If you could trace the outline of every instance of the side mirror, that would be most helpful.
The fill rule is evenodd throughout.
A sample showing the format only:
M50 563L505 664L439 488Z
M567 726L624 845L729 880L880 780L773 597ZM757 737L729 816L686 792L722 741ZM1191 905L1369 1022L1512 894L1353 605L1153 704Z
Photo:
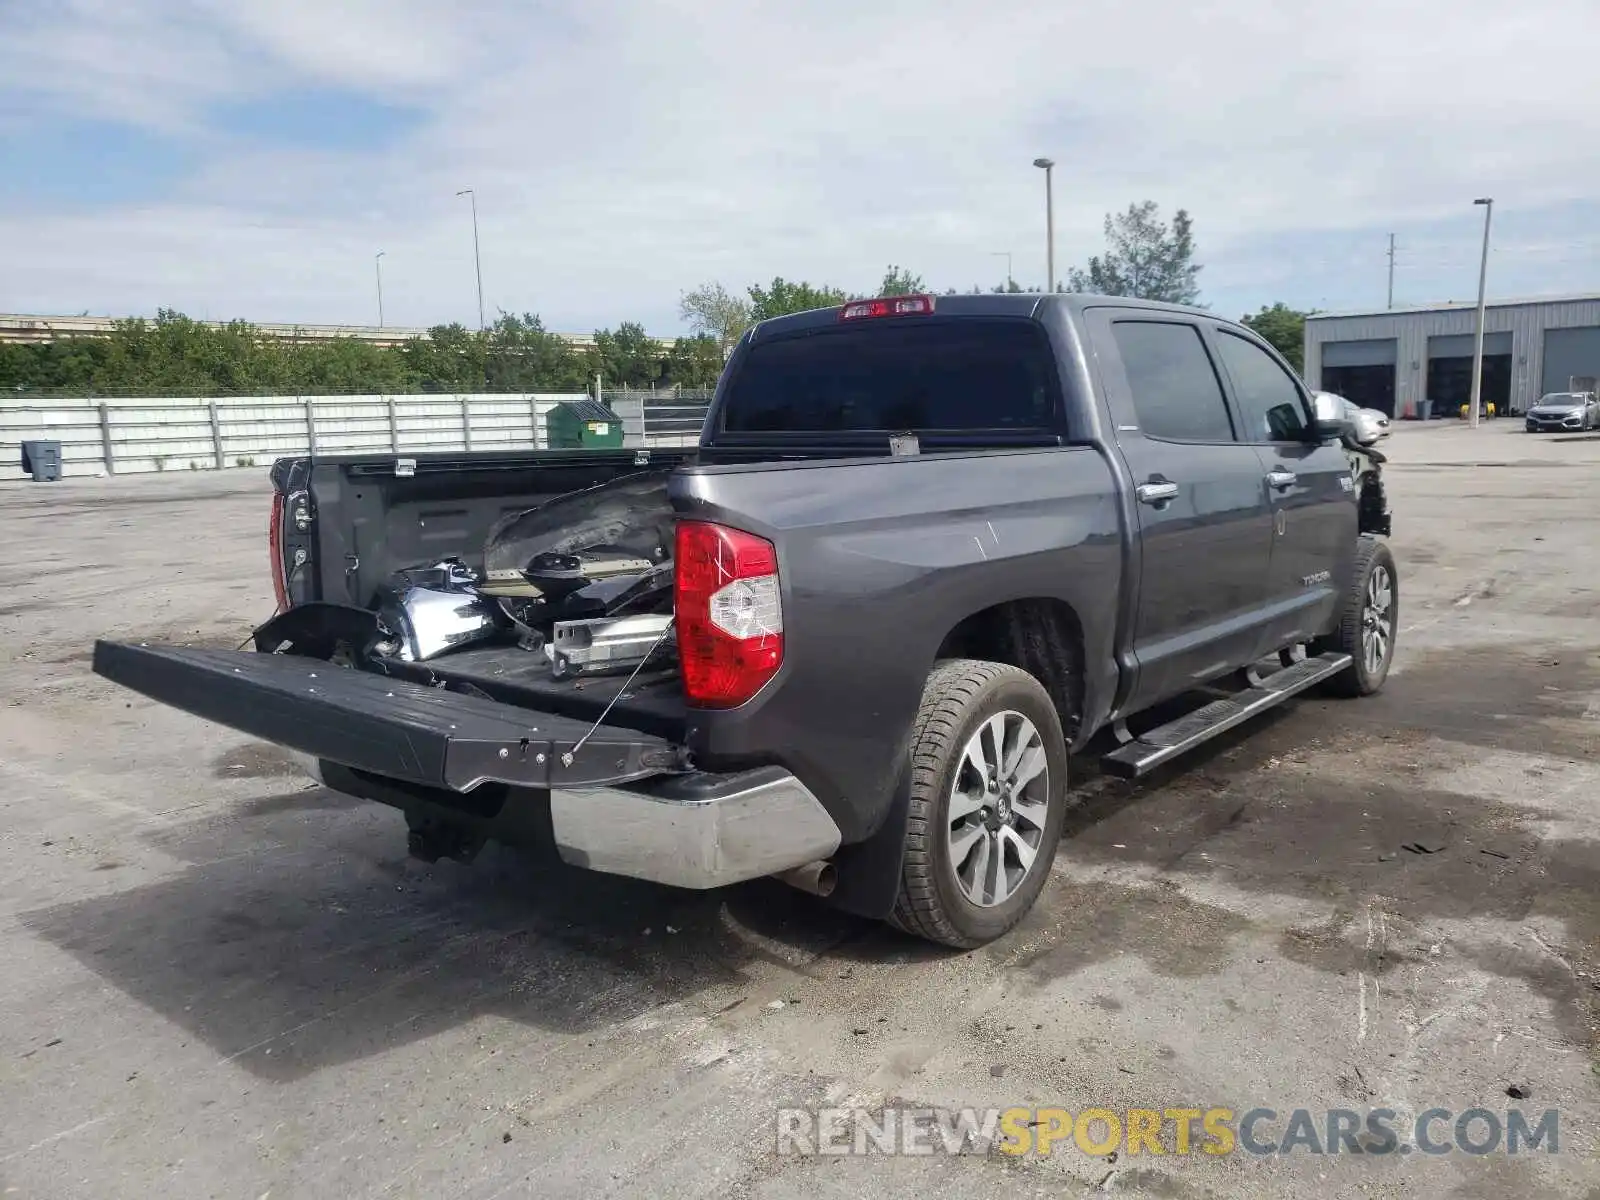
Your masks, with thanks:
M1313 394L1314 425L1313 432L1317 440L1325 442L1340 439L1349 430L1350 424L1342 398L1333 394L1319 391Z

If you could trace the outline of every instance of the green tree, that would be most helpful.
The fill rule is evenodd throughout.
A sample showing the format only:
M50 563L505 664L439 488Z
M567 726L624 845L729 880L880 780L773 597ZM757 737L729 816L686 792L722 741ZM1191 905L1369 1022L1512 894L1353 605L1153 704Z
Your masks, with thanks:
M602 376L605 387L654 388L663 378L664 357L661 345L647 336L642 325L625 321L614 330L599 330L594 334L593 366Z
M537 314L525 313L521 315L502 313L485 333L488 385L490 390L512 392L573 392L585 390L590 373L587 357L563 337L547 331Z
M680 296L680 316L695 334L714 338L725 359L752 320L752 303L750 299L737 296L727 290L720 282L710 282Z
M299 347L294 366L293 390L308 393L337 394L385 394L414 391L415 387L402 357L388 349L352 339L344 338L324 344L304 344ZM258 373L250 389L266 391L283 390Z
M928 290L922 277L896 265L890 265L887 269L878 290L875 294L880 297L888 297L923 294Z
M1072 291L1191 304L1198 303L1199 293L1197 278L1201 268L1194 260L1195 251L1192 221L1186 210L1178 209L1170 226L1161 219L1157 204L1149 200L1129 206L1123 214L1108 214L1103 227L1108 246L1104 254L1090 258L1086 270L1073 269L1068 273Z
M1263 305L1258 313L1244 316L1241 321L1276 348L1299 373L1304 369L1304 338L1305 322L1310 313L1291 308L1280 301L1270 306Z
M709 388L715 386L725 363L724 353L717 339L709 334L701 334L691 337L677 339L667 356L665 364L665 382L677 386L692 388Z
M483 388L487 370L487 339L457 323L430 327L427 338L410 338L401 349L408 371L423 392L476 392Z
M14 344L0 345L0 391L18 393L45 391L88 393L91 389L93 381L100 372L109 348L106 339L97 337L70 337L57 341L26 345Z
M751 318L753 322L812 309L830 307L844 303L849 298L843 290L827 286L816 287L806 282L790 282L779 277L774 279L769 287L754 285L748 288L751 304Z
M351 338L313 341L291 336L268 336L246 321L214 326L162 309L153 320L138 318L115 322L109 334L25 345L0 345L0 394L24 395L48 391L58 394L179 395L440 392L574 392L584 390L597 369L615 386L651 387L665 378L694 387L714 383L723 359L713 338L711 355L702 339L688 339L668 370L665 351L636 322L598 333L594 349L586 351L545 329L537 314L501 314L487 331L470 331L459 324L437 326L400 346L384 347Z
M171 310L160 310L152 323L141 318L115 321L105 354L91 383L95 391L114 394L133 392L160 395L198 396L246 390L259 364L252 362L253 329L241 321L220 329L209 328Z

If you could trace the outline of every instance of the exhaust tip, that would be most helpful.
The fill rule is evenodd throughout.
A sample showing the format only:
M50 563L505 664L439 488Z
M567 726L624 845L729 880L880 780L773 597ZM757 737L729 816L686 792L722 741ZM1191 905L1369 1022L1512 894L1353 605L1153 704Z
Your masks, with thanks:
M837 870L831 861L819 860L778 874L774 877L785 883L800 890L825 898L833 893L837 880Z

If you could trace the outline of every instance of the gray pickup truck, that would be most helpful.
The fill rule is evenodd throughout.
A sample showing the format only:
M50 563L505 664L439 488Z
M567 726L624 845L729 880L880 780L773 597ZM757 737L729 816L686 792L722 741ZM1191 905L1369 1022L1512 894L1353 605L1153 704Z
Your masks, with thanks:
M247 652L98 642L95 671L142 694L300 753L325 786L403 810L415 854L469 860L487 840L549 846L576 865L701 890L771 875L940 943L969 948L998 937L1025 915L1044 885L1071 799L1068 763L1095 744L1105 768L1132 778L1314 685L1355 697L1382 687L1395 647L1398 589L1379 470L1355 470L1342 405L1312 394L1274 351L1247 329L1203 311L1101 296L987 296L878 299L766 321L747 332L728 362L697 448L285 459L275 463L271 555L280 608Z

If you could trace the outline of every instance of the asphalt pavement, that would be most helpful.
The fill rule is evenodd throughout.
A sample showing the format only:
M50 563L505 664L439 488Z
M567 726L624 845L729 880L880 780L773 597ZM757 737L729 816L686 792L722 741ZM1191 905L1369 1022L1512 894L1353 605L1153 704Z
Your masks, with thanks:
M1076 811L1039 907L1017 932L974 954L943 952L766 881L702 896L573 870L539 856L489 848L473 867L409 860L399 814L309 785L281 752L117 689L88 672L96 636L233 647L271 610L262 469L0 486L0 1193L28 1197L805 1197L1119 1195L1173 1197L1600 1197L1595 1127L1600 1114L1600 436L1535 437L1509 423L1400 425L1387 450L1402 598L1399 660L1381 697L1296 702L1135 786L1102 779L1082 763ZM808 1155L777 1145L780 1107L1273 1109L1259 1136L1282 1141L1291 1111L1394 1109L1402 1126L1426 1109L1559 1112L1557 1153L1370 1153L1088 1154L1069 1137L1052 1154Z

